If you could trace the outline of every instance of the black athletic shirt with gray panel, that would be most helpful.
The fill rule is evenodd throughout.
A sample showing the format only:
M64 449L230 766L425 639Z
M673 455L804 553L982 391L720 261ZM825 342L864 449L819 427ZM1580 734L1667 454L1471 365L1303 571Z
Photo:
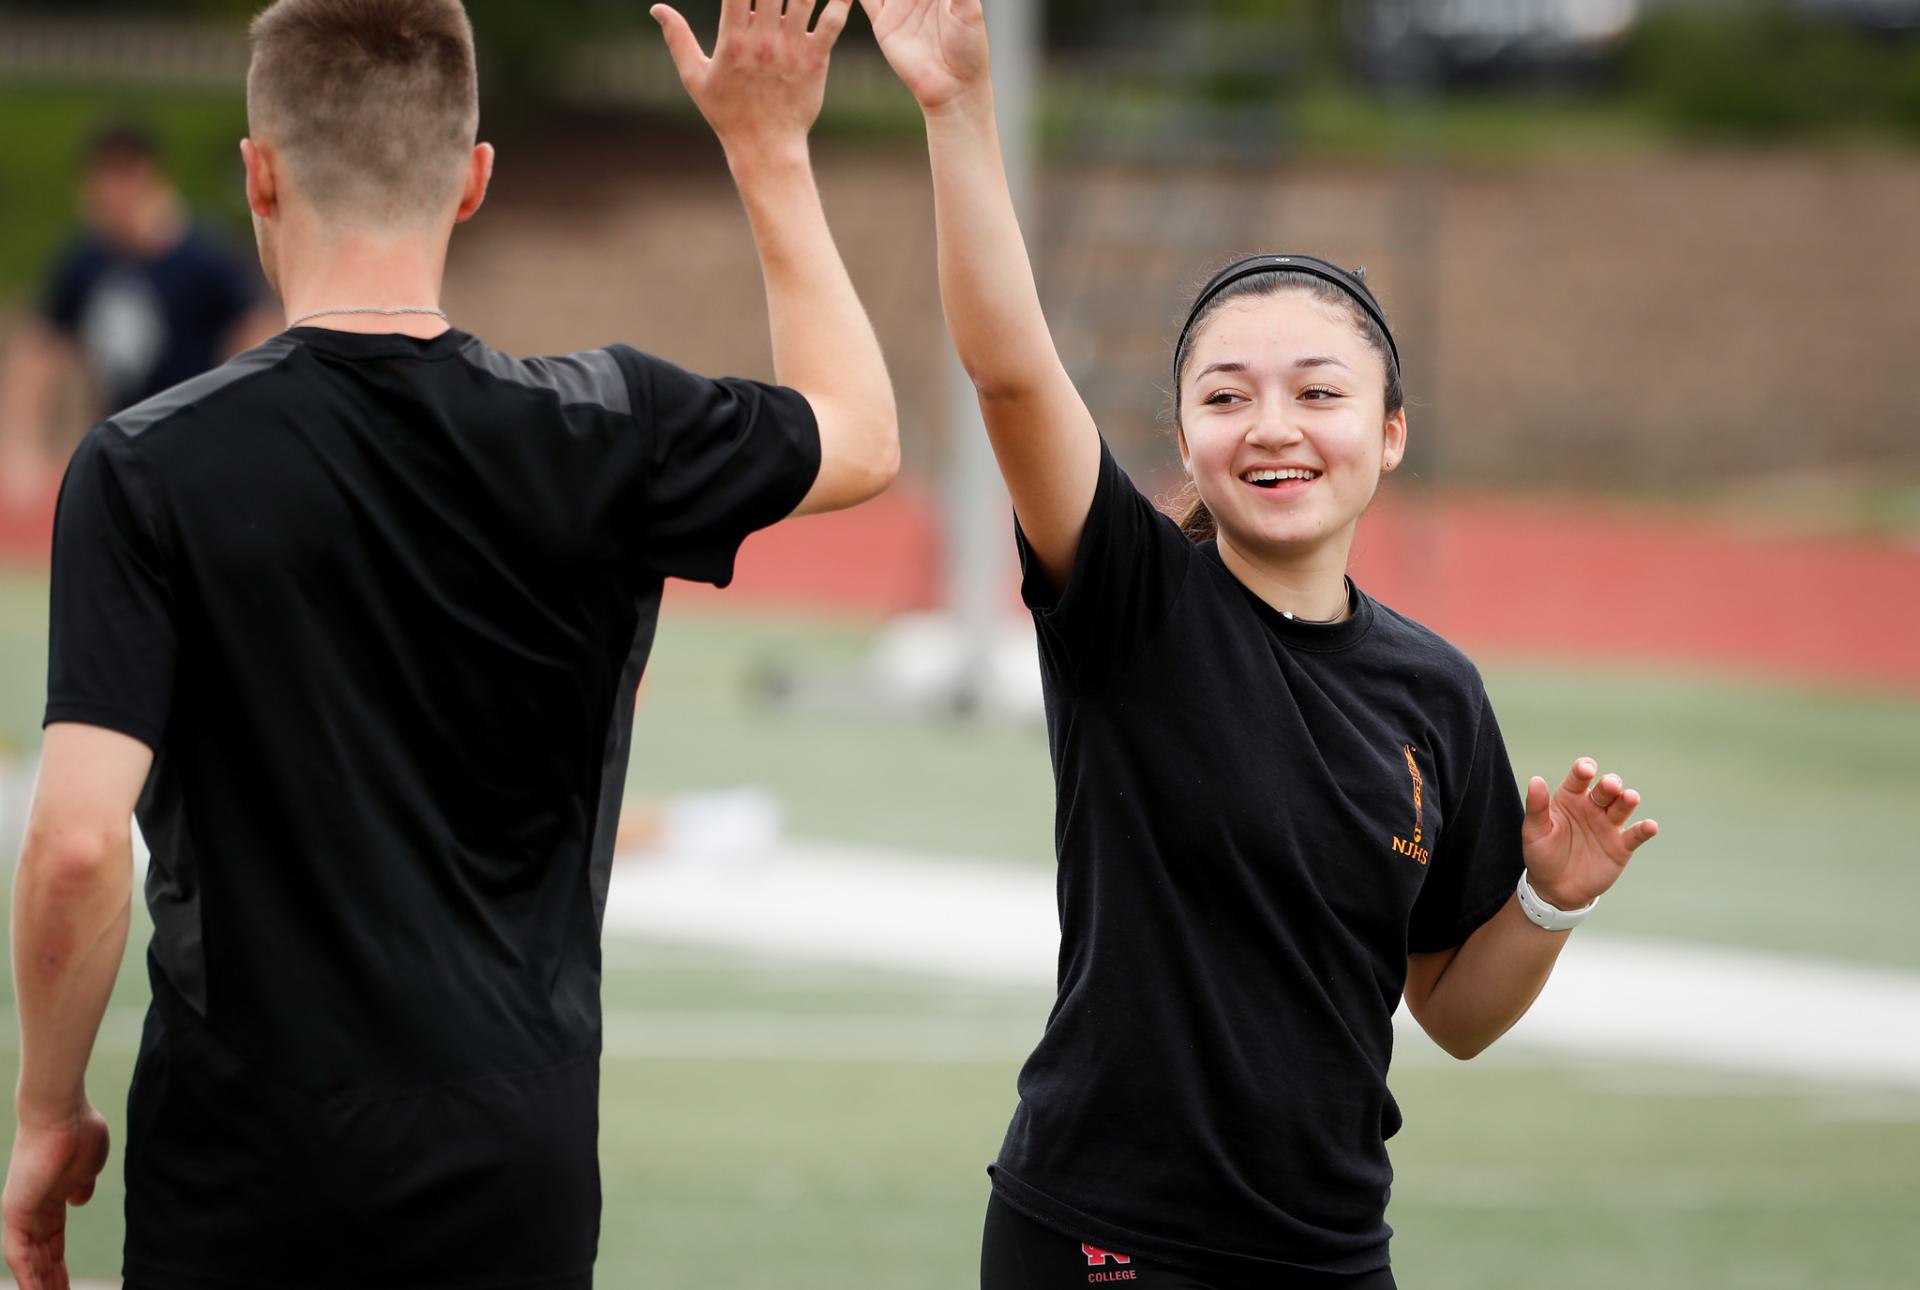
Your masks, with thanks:
M514 360L455 330L430 340L299 328L93 429L71 462L56 518L48 721L106 726L149 744L156 758L137 813L150 848L150 1008L128 1107L126 1278L138 1287L536 1287L589 1285L598 1235L599 932L639 679L667 576L727 584L742 539L794 510L819 471L818 427L798 393L742 380L710 381L619 345L559 359Z
M1195 544L1138 492L1104 447L1095 497L1066 586L1056 592L1023 540L1024 596L1036 619L1057 795L1056 838L1061 926L1057 1005L1019 1080L1020 1103L991 1176L998 1196L1030 1217L1099 1248L1286 1284L1287 1267L1357 1275L1388 1264L1389 1139L1401 1125L1386 1079L1409 954L1459 946L1510 898L1519 874L1522 806L1500 733L1475 667L1446 641L1352 588L1350 618L1325 627L1285 619L1232 577L1213 543Z

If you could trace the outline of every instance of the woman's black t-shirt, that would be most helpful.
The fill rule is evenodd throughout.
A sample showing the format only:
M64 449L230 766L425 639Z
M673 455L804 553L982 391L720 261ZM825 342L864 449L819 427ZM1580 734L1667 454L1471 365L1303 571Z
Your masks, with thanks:
M1000 1195L1041 1222L1112 1249L1204 1266L1284 1264L1363 1273L1387 1263L1389 1163L1384 1143L1401 1125L1386 1079L1408 955L1458 946L1508 900L1519 874L1522 806L1499 730L1475 667L1445 640L1354 590L1350 618L1325 627L1288 621L1230 575L1213 544L1194 544L1137 491L1104 447L1097 491L1066 588L1056 593L1021 540L1026 596L1038 629L1057 801L1058 894L1062 929L1058 1002L1019 1080L1020 1102L992 1176Z

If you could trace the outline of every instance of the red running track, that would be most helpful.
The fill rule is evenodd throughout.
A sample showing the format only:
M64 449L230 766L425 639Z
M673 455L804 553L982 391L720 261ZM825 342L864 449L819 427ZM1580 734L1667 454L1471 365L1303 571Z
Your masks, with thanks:
M1431 500L1385 496L1362 523L1353 572L1368 592L1470 650L1603 661L1694 664L1853 685L1920 690L1920 544L1773 535L1601 505L1487 496L1454 496ZM675 588L676 603L831 607L877 614L928 608L938 603L941 561L937 506L928 497L897 489L878 502L851 512L796 521L753 538L742 553L735 585L723 594L704 587ZM1016 596L1010 522L1006 554L1009 604Z
M1399 495L1384 497L1362 525L1354 573L1368 592L1471 650L1595 660L1704 665L1853 685L1920 690L1920 545L1771 535L1599 505L1490 496L1453 496L1428 500ZM749 540L729 591L676 585L675 603L738 608L809 608L879 616L938 604L941 556L937 506L926 495L900 487L878 501L848 513L797 520ZM0 518L0 555L16 564L46 561L52 502L32 512ZM1006 555L1009 604L1015 597L1010 523Z

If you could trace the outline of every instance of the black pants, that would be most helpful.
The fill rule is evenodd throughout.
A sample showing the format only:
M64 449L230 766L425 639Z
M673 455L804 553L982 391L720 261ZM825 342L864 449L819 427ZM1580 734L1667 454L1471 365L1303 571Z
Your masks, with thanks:
M1108 1251L1055 1231L1024 1215L995 1194L989 1199L982 1245L981 1290L1084 1290L1109 1286L1117 1290L1396 1290L1390 1268L1354 1275L1300 1271L1259 1274L1199 1272L1176 1269L1121 1252Z

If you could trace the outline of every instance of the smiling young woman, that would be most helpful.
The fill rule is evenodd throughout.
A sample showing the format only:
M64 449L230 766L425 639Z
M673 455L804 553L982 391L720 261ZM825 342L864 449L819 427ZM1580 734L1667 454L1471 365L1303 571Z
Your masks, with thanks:
M1309 621L1337 621L1348 614L1345 570L1358 523L1384 475L1401 461L1408 433L1398 355L1383 312L1362 279L1316 257L1266 255L1240 260L1215 276L1198 296L1175 348L1175 420L1182 459L1190 480L1179 527L1191 540L1218 540L1223 561L1241 581L1285 602L1322 593L1326 615L1303 610L1297 616Z
M1385 1212L1392 1175L1385 1144L1401 1123L1386 1081L1399 1000L1450 1054L1471 1058L1511 1026L1538 995L1567 936L1656 826L1628 823L1640 797L1582 757L1555 791L1535 777L1522 802L1484 686L1470 661L1437 635L1368 597L1346 574L1356 527L1408 435L1396 348L1384 314L1359 277L1308 255L1261 256L1226 269L1197 298L1176 350L1178 445L1193 491L1181 523L1159 512L1118 467L1060 362L1041 309L1000 161L980 0L864 0L885 56L924 109L935 183L942 300L1016 510L1025 599L1037 625L1056 785L1061 937L1058 1002L1019 1082L1020 1101L992 1174L981 1269L986 1290L1046 1290L1123 1279L1146 1288L1393 1287Z

